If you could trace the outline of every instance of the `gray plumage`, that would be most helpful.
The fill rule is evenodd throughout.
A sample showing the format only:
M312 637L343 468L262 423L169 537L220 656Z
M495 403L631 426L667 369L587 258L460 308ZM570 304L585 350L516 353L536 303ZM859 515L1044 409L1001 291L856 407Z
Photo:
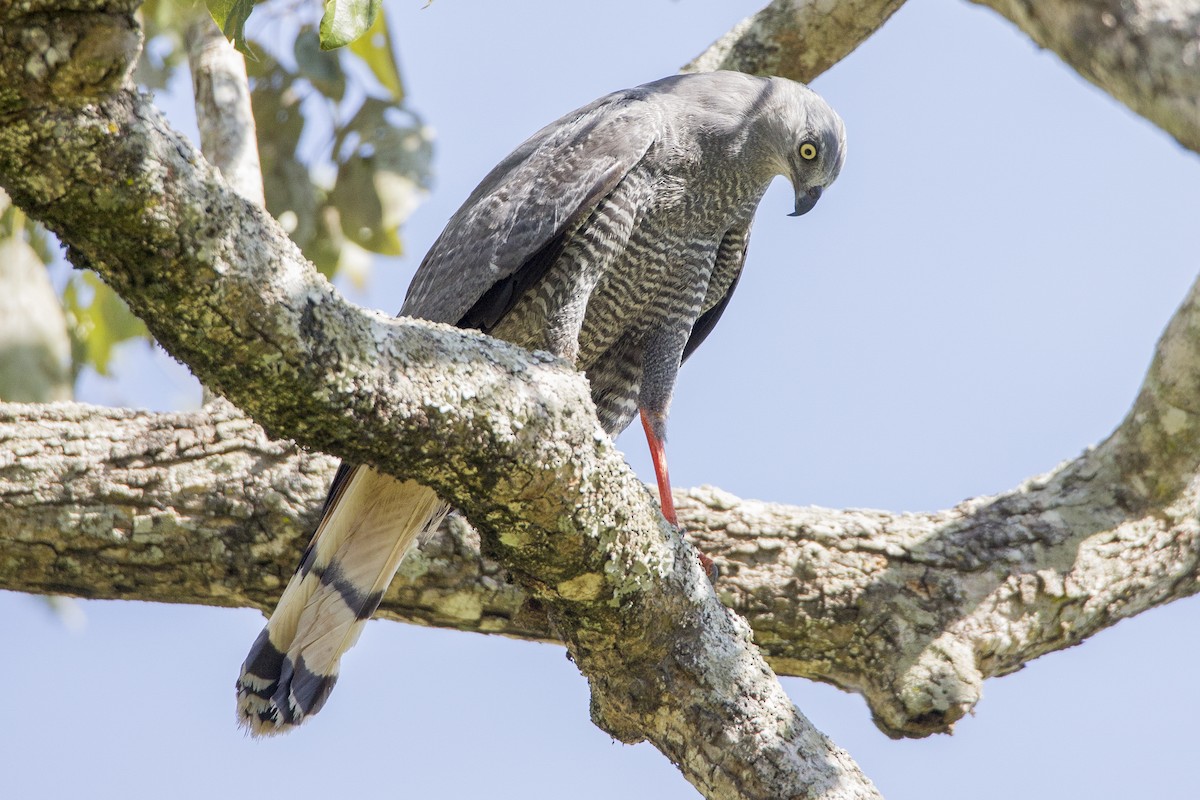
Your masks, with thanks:
M795 215L807 212L839 173L844 155L844 129L838 116L810 89L788 80L719 72L672 77L603 97L541 129L492 170L451 219L415 274L401 314L478 329L528 348L548 350L574 363L589 379L602 427L615 437L641 410L652 446L660 446L679 365L709 333L731 297L742 269L753 213L772 178L788 176L795 190ZM338 661L374 611L406 551L421 532L434 529L448 508L427 488L344 463L336 477L315 536L277 608L247 658L238 685L238 719L256 735L282 732L319 710L336 680Z

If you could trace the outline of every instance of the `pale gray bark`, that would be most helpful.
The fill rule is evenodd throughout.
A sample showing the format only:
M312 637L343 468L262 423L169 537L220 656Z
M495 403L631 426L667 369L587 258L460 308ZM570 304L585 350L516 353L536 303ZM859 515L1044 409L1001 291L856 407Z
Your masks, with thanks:
M699 570L694 551L662 519L651 497L598 426L585 380L565 365L474 333L364 312L347 304L304 260L271 218L232 190L128 83L139 37L129 4L75 1L75 13L48 18L58 5L47 0L0 8L4 42L0 61L0 184L66 242L74 264L95 268L119 291L167 350L274 433L432 486L478 526L485 545L543 608L591 685L593 720L622 741L650 740L709 798L862 798L878 796L856 765L798 713L752 643L749 628L722 605ZM133 521L129 539L145 528Z
M201 150L206 160L219 171L231 188L259 207L266 207L265 194L248 78L244 58L223 35L204 5L192 8L192 17L184 33L193 88L193 97ZM212 403L217 396L204 386L202 396L204 404Z
M807 83L849 54L888 19L903 4L903 0L773 0L769 5L741 22L683 68L684 72L695 72L728 69L763 75L776 75Z
M651 739L707 797L869 797L875 792L854 765L793 709L750 641L748 629L713 598L688 549L661 522L651 498L596 427L586 385L564 366L475 334L363 313L334 296L265 214L233 193L124 81L137 35L126 4L75 0L72 15L52 26L31 11L57 11L58 2L0 4L0 182L67 241L75 263L95 266L117 287L169 350L277 435L426 482L461 508L481 534L455 524L407 566L385 605L387 614L434 624L563 640L593 687L595 720L621 740ZM926 516L796 509L737 500L710 488L680 493L680 515L724 567L721 598L751 621L756 640L777 667L863 692L883 729L904 736L946 730L978 700L980 682L1158 603L1197 592L1197 473L1200 456L1200 305L1194 289L1164 335L1137 404L1115 433L1095 450L1009 493ZM11 406L0 412L0 582L12 588L268 607L291 568L332 462L277 443L227 408L182 416ZM739 27L711 63L811 78L827 39L805 33L809 57L779 69L746 41L786 43L805 4L775 3L776 16ZM896 7L886 3L828 40L847 53Z
M0 242L0 400L35 402L66 400L74 396L70 344L64 312L44 264L30 244L18 234ZM0 211L6 204L6 198L0 192Z
M1042 47L1054 51L1078 73L1177 139L1183 146L1200 153L1200 3L1195 0L1095 0L1086 3L1079 0L971 0L992 8L1010 20Z
M244 197L260 206L266 206L250 93L244 58L222 34L205 8L200 7L196 16L188 25L185 33L201 149L207 161L218 169L227 183Z

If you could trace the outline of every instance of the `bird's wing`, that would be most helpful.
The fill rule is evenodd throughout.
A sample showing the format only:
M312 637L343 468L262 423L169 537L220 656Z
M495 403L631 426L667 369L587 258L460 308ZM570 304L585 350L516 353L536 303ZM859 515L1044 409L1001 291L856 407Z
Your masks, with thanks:
M681 361L685 361L703 342L715 326L726 308L739 281L749 240L749 223L729 230L720 244L715 261L706 305L715 298L715 302L696 319L689 338L683 350Z
M417 270L400 314L489 330L557 257L564 240L644 157L663 131L658 104L647 102L653 91L641 87L608 95L556 121L535 134L492 170L454 215Z

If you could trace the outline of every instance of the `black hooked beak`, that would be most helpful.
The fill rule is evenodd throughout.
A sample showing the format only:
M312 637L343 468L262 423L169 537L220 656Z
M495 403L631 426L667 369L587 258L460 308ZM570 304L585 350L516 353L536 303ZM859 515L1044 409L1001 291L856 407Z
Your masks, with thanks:
M797 193L795 203L794 213L788 215L793 217L802 215L808 212L814 207L821 196L822 192L822 186L815 186L802 193Z

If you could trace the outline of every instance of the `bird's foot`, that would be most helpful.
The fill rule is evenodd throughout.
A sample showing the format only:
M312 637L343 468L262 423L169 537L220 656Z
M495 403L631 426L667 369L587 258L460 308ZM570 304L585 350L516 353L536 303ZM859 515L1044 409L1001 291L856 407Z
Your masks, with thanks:
M712 558L701 552L697 551L697 558L702 569L705 573L711 583L715 586L720 574L718 565L714 562Z
M719 578L720 574L719 567L709 556L697 549L696 553L698 562L706 576L714 586ZM687 529L677 523L673 523L675 528L684 538L690 538Z

